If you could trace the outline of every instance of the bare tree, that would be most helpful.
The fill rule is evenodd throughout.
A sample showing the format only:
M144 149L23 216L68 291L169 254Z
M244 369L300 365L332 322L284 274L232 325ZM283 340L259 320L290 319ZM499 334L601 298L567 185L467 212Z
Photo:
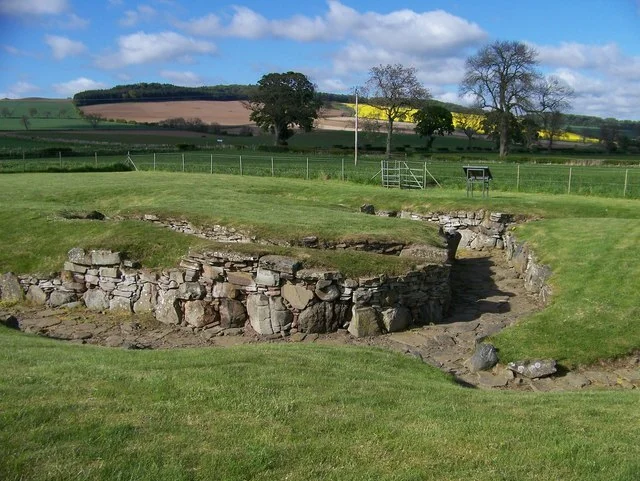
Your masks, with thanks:
M8 107L3 107L1 111L2 116L6 118L11 116L13 113L13 109L9 109Z
M393 132L394 122L407 118L412 109L419 108L430 96L428 90L416 79L416 69L412 67L406 67L400 64L380 66L371 68L365 88L368 98L368 103L378 108L383 112L387 126L386 155L389 156L391 151L391 141Z
M537 51L520 42L510 41L497 41L484 47L475 55L467 59L466 64L465 76L460 86L460 95L471 95L483 109L488 108L498 115L498 126L500 157L507 156L508 150L510 116L533 110L533 102L537 86L542 76L536 69L537 61Z
M551 152L554 138L562 134L562 129L564 121L563 112L571 107L570 99L574 96L574 91L566 84L555 76L551 76L542 80L538 85L538 113L542 126L548 137L548 148Z
M31 122L28 116L27 115L23 115L21 118L21 121L25 128L25 130L29 130L31 123Z
M29 115L34 119L38 112L38 109L34 107L30 107L28 111L29 111Z

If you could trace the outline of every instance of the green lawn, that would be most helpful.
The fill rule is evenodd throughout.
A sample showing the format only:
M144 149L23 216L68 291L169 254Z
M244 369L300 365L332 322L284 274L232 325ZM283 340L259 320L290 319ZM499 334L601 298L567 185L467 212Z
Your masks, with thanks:
M442 373L414 359L382 350L309 344L263 344L230 348L159 351L126 351L64 343L0 329L0 480L224 479L447 480L636 480L640 467L640 391L546 393L483 391L460 387ZM503 361L522 356L555 356L566 366L622 355L640 347L639 311L640 261L634 251L640 243L640 202L631 200L496 192L490 199L466 198L461 190L398 191L345 182L220 175L135 172L102 174L9 174L0 176L0 271L30 272L58 269L71 246L125 249L152 266L173 265L189 246L202 242L133 220L73 221L60 219L60 212L97 209L114 219L147 213L182 216L199 224L220 223L250 230L260 237L290 239L314 234L327 239L363 238L433 240L434 229L414 221L367 216L356 212L362 203L372 203L379 209L404 209L418 212L484 209L545 218L518 227L517 236L530 242L541 260L552 267L554 296L549 307L495 337ZM378 264L378 257L351 257L332 261L354 269L392 270L396 264Z
M637 429L640 420L638 391L578 392L544 394L473 390L457 386L442 373L414 359L382 350L302 344L259 345L230 348L159 351L129 351L73 345L12 332L0 327L0 441L4 454L0 459L0 477L4 480L271 480L497 480L636 480L640 467L640 448Z

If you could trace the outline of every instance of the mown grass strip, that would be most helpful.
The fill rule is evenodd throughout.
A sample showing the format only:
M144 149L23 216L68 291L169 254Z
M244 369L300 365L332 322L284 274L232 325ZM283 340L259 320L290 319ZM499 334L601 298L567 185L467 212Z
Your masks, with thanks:
M443 374L417 360L381 350L309 345L265 345L230 348L137 352L71 345L0 329L0 442L6 454L0 460L0 477L7 480L82 479L101 480L122 479L231 480L306 479L355 480L473 479L477 480L514 479L522 480L545 479L581 480L632 480L640 468L636 427L640 421L637 392L609 392L533 394L479 391L458 387Z

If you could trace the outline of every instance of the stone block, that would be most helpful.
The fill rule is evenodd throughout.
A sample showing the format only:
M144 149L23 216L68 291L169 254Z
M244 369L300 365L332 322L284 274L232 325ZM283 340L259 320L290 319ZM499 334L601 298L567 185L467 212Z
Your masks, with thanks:
M178 293L177 289L165 290L161 290L158 295L158 300L156 308L155 316L158 321L167 324L179 324L181 321L181 311L179 307Z
M70 292L55 290L50 294L49 299L49 305L52 307L59 307L72 302L76 301L76 295L74 292Z
M26 300L29 302L36 305L42 305L46 304L47 296L45 292L39 287L35 285L30 285L27 291Z
M486 343L482 343L477 345L474 353L468 361L469 368L473 372L483 371L490 369L498 363L497 351L493 345Z
M369 307L358 307L354 306L352 312L352 318L348 328L348 332L355 337L367 337L382 334L380 314L376 309Z
M284 298L293 308L302 310L307 307L308 303L313 299L315 293L301 286L288 283L282 287L282 295Z
M103 311L109 308L109 301L107 293L100 289L90 289L85 292L83 296L83 300L87 309L94 311Z
M215 314L216 314L211 304L201 300L197 300L185 302L184 308L185 310L184 319L187 324L193 327L200 328L212 323L216 321Z
M20 302L24 300L24 291L16 275L12 273L5 273L0 276L0 300L7 302Z
M227 281L238 286L244 286L246 287L255 285L254 277L251 273L245 272L234 272L231 271L227 272Z
M388 308L382 312L382 322L386 331L389 332L398 332L407 329L411 323L412 318L410 310L405 307Z
M279 286L280 282L280 276L279 272L260 267L257 269L257 273L255 281L256 284L271 287Z
M138 300L134 302L133 309L135 313L141 313L152 312L156 304L157 294L157 288L154 284L150 283L145 283L142 287Z
M235 285L230 283L224 282L218 282L213 285L212 290L212 297L217 298L222 298L237 299L238 291Z
M220 301L219 311L220 317L220 325L224 328L238 328L243 327L247 318L247 313L243 304L239 301L229 298L222 298Z
M206 294L206 290L204 286L199 283L195 282L185 282L179 286L178 291L178 298L185 300L198 300L204 298Z
M64 264L63 269L69 271L78 273L83 274L85 274L87 270L87 267L85 266L73 263L74 262L65 261Z
M109 309L113 311L120 311L122 312L131 313L131 299L124 297L112 297L109 302Z
M277 255L267 255L260 258L259 263L259 267L265 268L273 271L294 274L302 267L302 263L299 260L289 257Z
M204 263L202 277L209 279L216 280L221 279L224 274L224 268L216 266L212 266Z
M99 269L100 277L116 278L120 278L120 271L118 267L102 267Z
M401 257L416 257L425 261L432 263L442 264L448 262L448 253L446 248L437 247L428 245L410 245L403 249L400 254Z
M511 362L507 365L508 369L527 378L539 378L549 376L557 372L556 361L552 359L538 359L536 360L527 360Z
M98 266L115 266L121 263L121 252L113 252L106 250L91 250L91 265Z
M340 297L340 290L337 285L333 284L331 280L321 280L316 281L315 294L320 300L330 302L335 300Z
M252 327L258 334L265 335L273 334L274 332L271 324L271 320L269 302L269 298L262 294L253 294L248 296L247 301L247 312Z
M68 260L73 263L86 266L90 266L92 263L92 256L90 253L86 253L84 249L80 248L73 248L68 251Z

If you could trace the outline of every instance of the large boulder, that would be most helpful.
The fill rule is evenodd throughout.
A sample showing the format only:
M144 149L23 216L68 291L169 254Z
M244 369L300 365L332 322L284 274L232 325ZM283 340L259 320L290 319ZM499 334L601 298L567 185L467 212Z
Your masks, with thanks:
M12 273L6 273L1 275L0 276L0 300L6 302L20 302L24 300L24 292L16 275Z
M282 297L278 296L269 297L269 302L271 322L272 329L274 333L282 332L290 326L293 320L293 313L287 309L283 302Z

